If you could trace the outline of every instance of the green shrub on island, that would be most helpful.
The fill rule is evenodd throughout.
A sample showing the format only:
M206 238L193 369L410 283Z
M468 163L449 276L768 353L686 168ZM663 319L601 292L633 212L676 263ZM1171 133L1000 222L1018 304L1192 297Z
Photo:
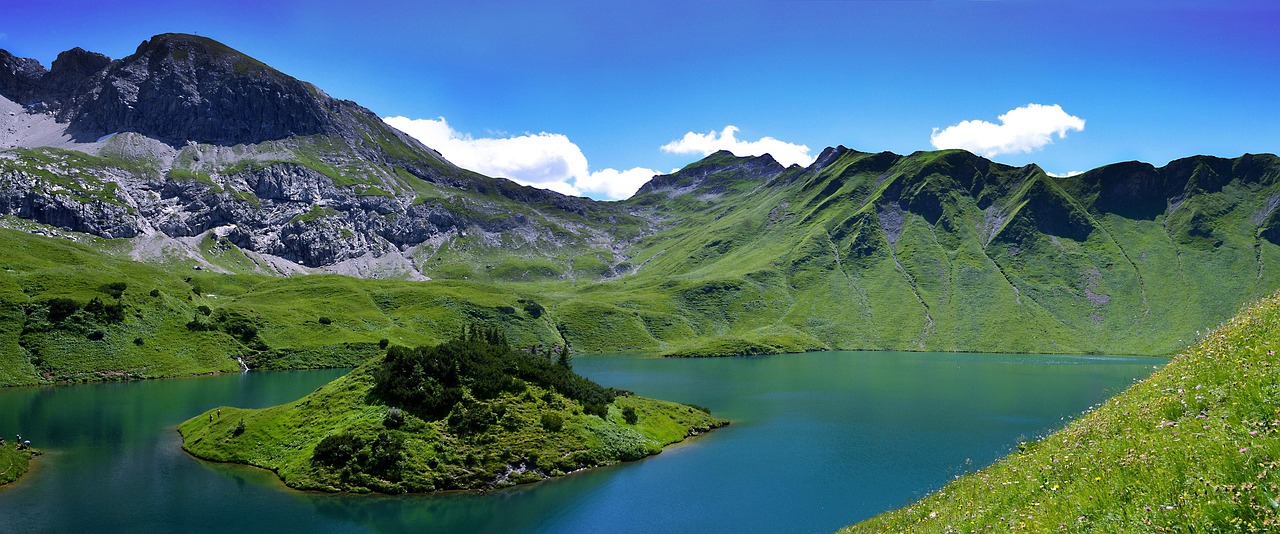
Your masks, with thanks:
M437 346L411 348L395 346L389 348L383 362L374 372L375 382L374 393L389 404L399 406L427 419L440 418L462 400L464 387L478 400L491 400L501 392L522 393L529 384L551 389L582 404L584 412L603 417L606 413L606 406L617 396L629 393L603 387L572 372L568 362L567 350L560 355L557 363L552 363L547 357L513 350L498 331L472 326L459 338Z

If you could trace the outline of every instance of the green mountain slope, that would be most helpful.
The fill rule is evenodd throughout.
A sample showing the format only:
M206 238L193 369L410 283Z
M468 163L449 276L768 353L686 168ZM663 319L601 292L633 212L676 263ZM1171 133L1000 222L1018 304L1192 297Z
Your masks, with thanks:
M775 167L752 175L752 159L718 153L669 177L659 177L626 203L647 208L672 226L640 241L632 255L643 267L627 281L630 294L638 284L677 310L692 330L712 341L690 344L656 336L694 354L718 343L764 343L801 336L815 345L846 349L902 349L991 351L1168 353L1185 344L1190 333L1228 317L1236 305L1279 288L1277 246L1271 239L1280 170L1275 156L1246 156L1232 160L1204 157L1176 161L1161 169L1134 163L1105 167L1071 178L1053 178L1033 166L1012 169L959 150L902 155L862 153L841 148L828 150L809 169ZM694 301L711 304L704 311Z
M236 371L244 364L264 369L352 366L382 352L381 340L407 345L434 344L455 336L465 325L476 321L502 325L513 344L547 348L563 343L543 305L519 292L480 283L448 282L419 283L322 275L288 278L260 275L234 275L188 270L178 271L116 257L108 252L122 243L81 237L85 244L0 229L0 343L0 384L8 385L162 377Z
M379 340L413 345L443 342L473 320L502 326L516 346L564 346L579 352L638 350L689 356L792 352L825 348L1063 353L1167 354L1186 344L1195 332L1228 318L1234 306L1278 289L1280 163L1273 155L1178 160L1160 169L1137 163L1116 164L1069 178L1052 178L1033 166L1012 169L958 150L902 155L830 149L810 168L782 168L766 156L745 159L718 153L673 175L654 178L634 199L598 209L629 213L648 229L628 247L594 244L545 250L631 258L615 266L578 256L556 264L545 254L478 234L484 246L442 245L422 265L422 272L462 274L423 282L361 279L331 275L283 277L253 274L254 257L223 238L206 238L200 250L233 274L192 270L187 262L135 263L138 240L103 240L11 218L0 253L0 384L17 384L224 372L241 367L282 368L353 365L376 353ZM71 299L69 312L50 314L53 299ZM117 298L104 288L122 281L128 286Z
M1019 451L989 467L964 476L913 505L871 519L849 528L845 532L968 532L984 530L1008 531L1131 532L1262 532L1280 529L1280 478L1276 473L1276 459L1280 454L1279 411L1275 403L1280 343L1280 294L1252 305L1175 358L1164 368L1055 433L1021 446Z

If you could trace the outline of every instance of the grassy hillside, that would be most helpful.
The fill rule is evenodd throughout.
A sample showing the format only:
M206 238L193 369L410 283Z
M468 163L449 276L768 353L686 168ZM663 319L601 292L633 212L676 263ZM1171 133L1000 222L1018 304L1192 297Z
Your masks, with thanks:
M1019 531L1126 532L1257 532L1280 529L1280 474L1276 474L1280 448L1280 409L1275 402L1280 377L1280 296L1272 296L1244 309L1240 314L1177 356L1161 370L1048 437L1021 445L1018 451L994 465L962 477L915 504L850 527L846 532L922 531L927 532Z
M1138 163L1112 165L1070 178L1052 178L1035 166L1017 168L1000 165L963 151L922 152L906 156L864 153L842 148L828 150L810 168L771 169L756 160L719 153L650 184L626 203L670 223L669 228L641 240L631 253L639 271L625 281L624 297L607 300L637 313L671 310L698 336L681 340L650 332L683 354L715 353L718 346L811 345L848 349L1166 354L1186 345L1189 333L1227 319L1240 304L1280 289L1280 250L1273 229L1280 189L1280 160L1270 155L1226 159L1199 157L1176 161L1161 169ZM627 299L644 291L645 301Z
M358 279L333 275L287 278L245 274L229 275L142 264L107 254L113 243L79 236L80 242L0 229L0 348L0 385L166 377L240 370L239 358L252 368L268 369L354 366L382 352L381 343L412 345L439 343L454 336L471 321L502 324L512 343L520 347L564 344L544 306L520 290L471 282L413 282Z
M291 488L335 491L423 492L458 489L485 489L541 480L585 468L636 459L661 452L662 447L727 423L693 407L627 395L597 386L541 355L530 355L482 342L456 340L438 347L413 351L397 347L296 402L263 410L217 407L180 425L184 448L193 455L210 460L248 464L272 470Z
M136 247L127 240L103 240L7 218L0 239L0 385L170 376L232 371L242 366L268 369L355 365L380 352L379 343L418 345L442 342L474 320L502 326L515 346L569 346L576 352L651 351L676 356L710 356L838 349L1167 354L1187 345L1191 333L1227 319L1236 307L1280 288L1280 159L1268 155L1177 160L1160 169L1137 163L1116 164L1070 178L1052 178L1034 166L1009 168L961 151L870 154L841 148L827 150L810 168L783 168L767 156L741 159L722 152L652 182L626 203L599 203L561 217L562 231L510 239L473 225L418 253L415 268L433 281L365 280L333 275L269 277L229 239L206 237L199 252L227 274L192 269L192 261L133 262ZM460 202L475 218L507 219L526 191L483 179L463 196L438 197L431 202ZM442 196L447 188L405 175L395 184ZM608 224L620 241L592 241Z

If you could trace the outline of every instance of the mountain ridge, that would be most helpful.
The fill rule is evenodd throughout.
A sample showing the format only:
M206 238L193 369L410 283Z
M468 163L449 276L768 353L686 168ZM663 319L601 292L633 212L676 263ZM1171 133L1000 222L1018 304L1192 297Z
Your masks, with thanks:
M479 319L508 327L519 346L569 346L580 352L639 350L678 356L757 354L829 349L1168 354L1245 303L1280 288L1280 160L1271 154L1182 158L1161 166L1125 161L1061 179L1034 165L1010 167L958 149L897 154L828 147L809 166L783 166L770 156L737 157L723 150L649 182L625 202L601 202L535 189L461 169L352 102L317 107L337 133L294 135L249 144L169 143L140 131L119 131L83 144L68 133L59 102L32 101L22 93L57 70L80 95L119 81L122 87L172 85L155 102L171 102L186 89L182 80L283 77L228 47L173 36L153 38L133 55L82 77L105 59L74 51L47 72L0 52L0 57L0 204L3 226L24 231L0 249L3 274L0 344L11 348L12 383L77 380L109 370L131 376L159 376L240 367L284 368L358 362L380 338L412 345L440 342L460 326ZM157 318L101 323L112 316L83 309L118 279L112 272L145 272L161 295L190 296L156 301L129 291L104 302ZM191 360L148 369L148 336L205 348L228 361ZM242 340L198 316L202 306L233 329L242 316L263 334ZM146 58L146 66L176 70L143 84L120 72ZM330 335L313 336L319 309L335 309ZM262 278L325 273L407 281L338 281L330 277ZM119 354L88 366L62 353ZM76 259L59 267L40 257L55 250ZM86 247L63 250L47 239L73 239Z
M104 237L154 237L206 268L219 269L181 239L223 237L250 254L263 272L306 272L317 268L366 276L387 267L394 276L426 278L415 265L445 242L461 240L469 226L485 236L476 246L490 249L489 241L531 242L537 256L553 256L613 239L580 220L604 209L614 218L627 216L580 199L491 178L462 169L353 102L332 99L313 85L294 79L245 54L204 37L164 33L141 43L134 54L117 61L78 49L61 54L51 70L5 52L0 55L0 94L8 101L9 151L0 168L8 174L0 204L19 216ZM86 172L67 177L62 164ZM519 223L511 224L496 215L508 213ZM55 193L70 190L73 199ZM619 262L608 259L605 270Z

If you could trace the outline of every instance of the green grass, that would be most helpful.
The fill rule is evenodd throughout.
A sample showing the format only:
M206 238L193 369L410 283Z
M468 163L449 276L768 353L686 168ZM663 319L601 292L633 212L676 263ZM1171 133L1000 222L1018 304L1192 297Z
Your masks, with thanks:
M41 454L38 449L17 450L15 443L7 442L0 446L0 487L13 483L28 472L30 459Z
M879 516L849 528L846 532L920 531L925 532L1023 531L1116 532L1259 532L1280 529L1280 410L1275 401L1280 375L1280 294L1255 303L1175 357L1161 370L1070 423L1066 428L1038 440L1021 444L1019 450L993 465L960 478L911 506Z
M295 216L289 223L306 223L313 222L322 218L331 217L338 215L338 211L327 206L314 205L309 211Z
M616 397L604 417L585 413L583 405L548 387L529 382L482 401L465 392L465 402L455 405L448 417L431 420L406 410L402 426L385 423L391 409L374 394L374 371L381 362L379 357L297 401L276 407L254 410L220 406L179 425L185 450L197 457L214 461L242 463L272 470L290 487L309 490L389 493L498 488L558 476L580 469L637 459L660 452L663 446L728 423L689 406L638 397ZM354 436L360 455L375 456L378 436L403 443L400 459L391 467L362 467L367 460L350 460L341 467L330 467L312 460L314 451L324 438L341 435ZM482 429L460 430L448 421L469 411L498 414ZM634 425L626 422L622 411L630 409L637 415ZM550 426L548 418L560 422Z

